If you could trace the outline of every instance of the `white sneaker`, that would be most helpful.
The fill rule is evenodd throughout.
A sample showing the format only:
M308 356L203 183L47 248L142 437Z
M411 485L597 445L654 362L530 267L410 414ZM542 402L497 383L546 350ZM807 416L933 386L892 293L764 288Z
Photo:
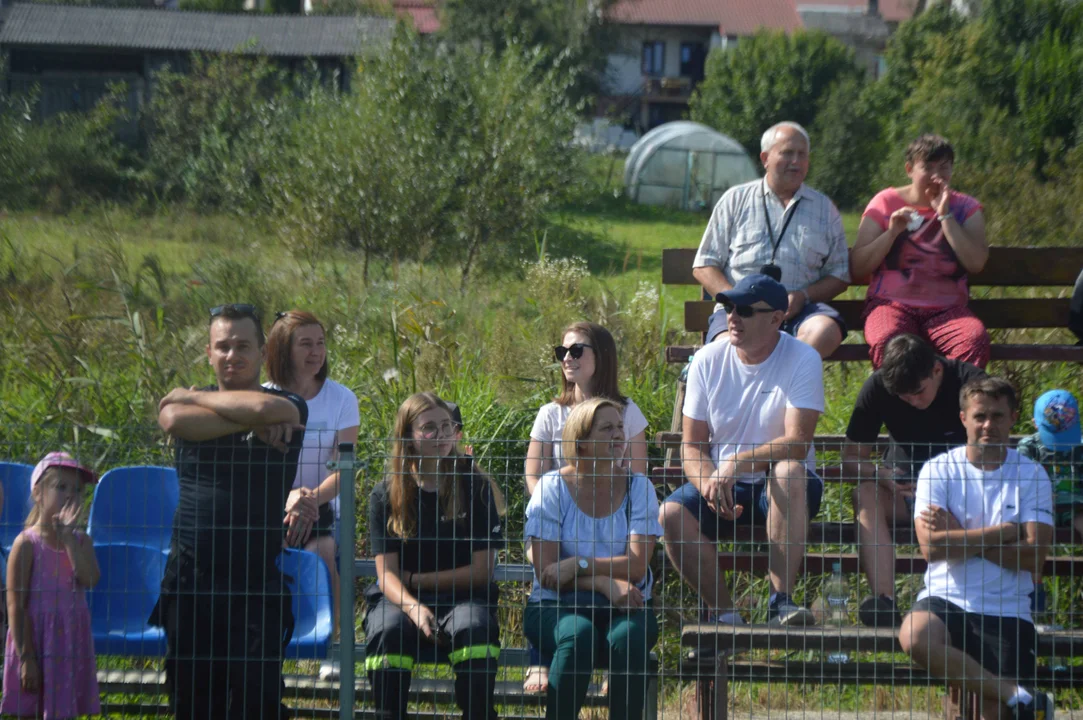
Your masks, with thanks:
M708 613L708 622L712 622L725 625L738 626L744 626L748 624L741 615L735 610L731 610L723 613Z
M320 664L319 672L318 676L321 681L331 681L338 680L340 676L339 664L338 660L323 660Z

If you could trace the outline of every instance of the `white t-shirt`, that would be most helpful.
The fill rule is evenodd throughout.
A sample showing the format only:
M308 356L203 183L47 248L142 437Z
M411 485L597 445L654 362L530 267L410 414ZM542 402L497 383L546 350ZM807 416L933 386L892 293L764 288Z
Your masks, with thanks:
M564 464L561 446L564 427L573 407L551 402L540 408L530 434L531 440L537 440L552 445L553 464L551 468L561 468ZM623 418L625 436L630 439L647 429L648 423L644 415L632 400L628 398Z
M296 478L292 488L304 487L311 489L317 488L330 473L326 465L337 449L338 431L359 426L359 410L357 396L343 385L326 378L318 395L307 402L309 414ZM329 501L337 519L339 516L339 499L337 495ZM267 382L264 387L279 389L277 385Z
M576 503L559 471L554 470L542 476L528 504L525 534L527 538L560 543L559 559L581 556L606 558L627 555L630 534L661 537L663 530L658 520L659 504L654 486L645 475L632 475L630 491L621 507L607 517L595 518L583 512ZM559 599L559 593L541 587L535 574L530 602ZM653 581L652 571L648 568L645 578L638 586L646 600L650 598ZM631 523L629 523L629 501Z
M709 425L712 461L716 464L738 453L753 449L785 435L785 413L788 408L809 409L822 413L824 409L822 359L813 348L787 334L780 333L779 342L769 357L758 365L748 365L742 362L726 337L709 344L696 353L689 369L683 415L695 420L706 421ZM765 481L765 473L738 475L738 482L755 483ZM814 454L811 445L806 462L810 470L814 468Z
M947 509L965 529L975 529L1007 522L1054 524L1051 484L1045 471L1039 464L1010 449L1002 466L995 471L982 471L967 461L966 447L959 447L928 460L919 473L914 509L915 516L932 504ZM930 563L925 574L925 586L917 599L931 596L940 597L970 612L1031 620L1029 593L1035 588L1030 572L1009 570L980 557L971 557L965 560L946 560Z

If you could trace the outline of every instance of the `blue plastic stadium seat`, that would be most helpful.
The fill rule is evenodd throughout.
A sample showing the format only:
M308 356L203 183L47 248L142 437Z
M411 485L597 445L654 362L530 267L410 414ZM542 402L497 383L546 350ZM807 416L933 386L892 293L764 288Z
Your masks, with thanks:
M160 628L147 625L147 620L158 599L168 555L168 550L131 544L95 544L94 548L101 572L101 578L97 586L88 592L95 648L97 655L165 656L166 646L164 631Z
M158 549L169 549L173 518L178 502L179 486L175 468L148 466L115 468L106 473L96 487L88 521L88 531L96 544L111 543L130 543Z
M294 632L285 652L286 660L326 658L329 654L333 624L330 588L330 575L326 564L314 553L291 549L283 551L277 562L279 569L287 576L286 583L292 594L292 608L295 620Z
M3 506L0 512L0 546L5 554L9 553L15 539L23 529L32 504L30 496L30 482L33 466L18 463L0 462L0 483L3 489Z

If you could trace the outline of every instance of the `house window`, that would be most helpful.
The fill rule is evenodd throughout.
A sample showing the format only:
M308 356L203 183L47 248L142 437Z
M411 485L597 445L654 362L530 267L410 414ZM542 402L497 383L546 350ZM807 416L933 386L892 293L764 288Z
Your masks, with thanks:
M664 71L665 57L665 43L661 41L654 41L643 43L642 66L642 73L645 75L662 75Z
M682 43L680 49L680 76L689 78L694 82L700 81L704 78L705 70L706 49L703 43Z

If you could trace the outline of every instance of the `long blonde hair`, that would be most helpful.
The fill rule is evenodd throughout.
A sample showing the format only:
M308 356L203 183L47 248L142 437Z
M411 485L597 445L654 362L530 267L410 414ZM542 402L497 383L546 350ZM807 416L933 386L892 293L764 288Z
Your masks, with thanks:
M413 477L418 472L420 459L413 450L414 423L421 414L436 408L444 410L451 419L450 407L433 392L421 392L411 396L402 403L396 415L392 445L386 476L389 492L390 511L386 522L389 533L403 538L412 537L417 525L418 486ZM502 516L506 513L506 505L501 491L495 482L478 468L471 457L460 454L456 445L451 455L440 459L438 464L439 476L438 492L444 516L454 518L458 523L461 510L466 506L467 500L463 479L471 473L488 481L498 513Z
M38 481L31 489L31 494L32 504L23 528L27 529L36 526L42 518L42 512L40 504L41 499L39 495L44 492L47 488L55 486L59 480L59 473L63 468L60 466L53 466L46 469L42 474ZM77 487L77 489L83 488L81 483Z

